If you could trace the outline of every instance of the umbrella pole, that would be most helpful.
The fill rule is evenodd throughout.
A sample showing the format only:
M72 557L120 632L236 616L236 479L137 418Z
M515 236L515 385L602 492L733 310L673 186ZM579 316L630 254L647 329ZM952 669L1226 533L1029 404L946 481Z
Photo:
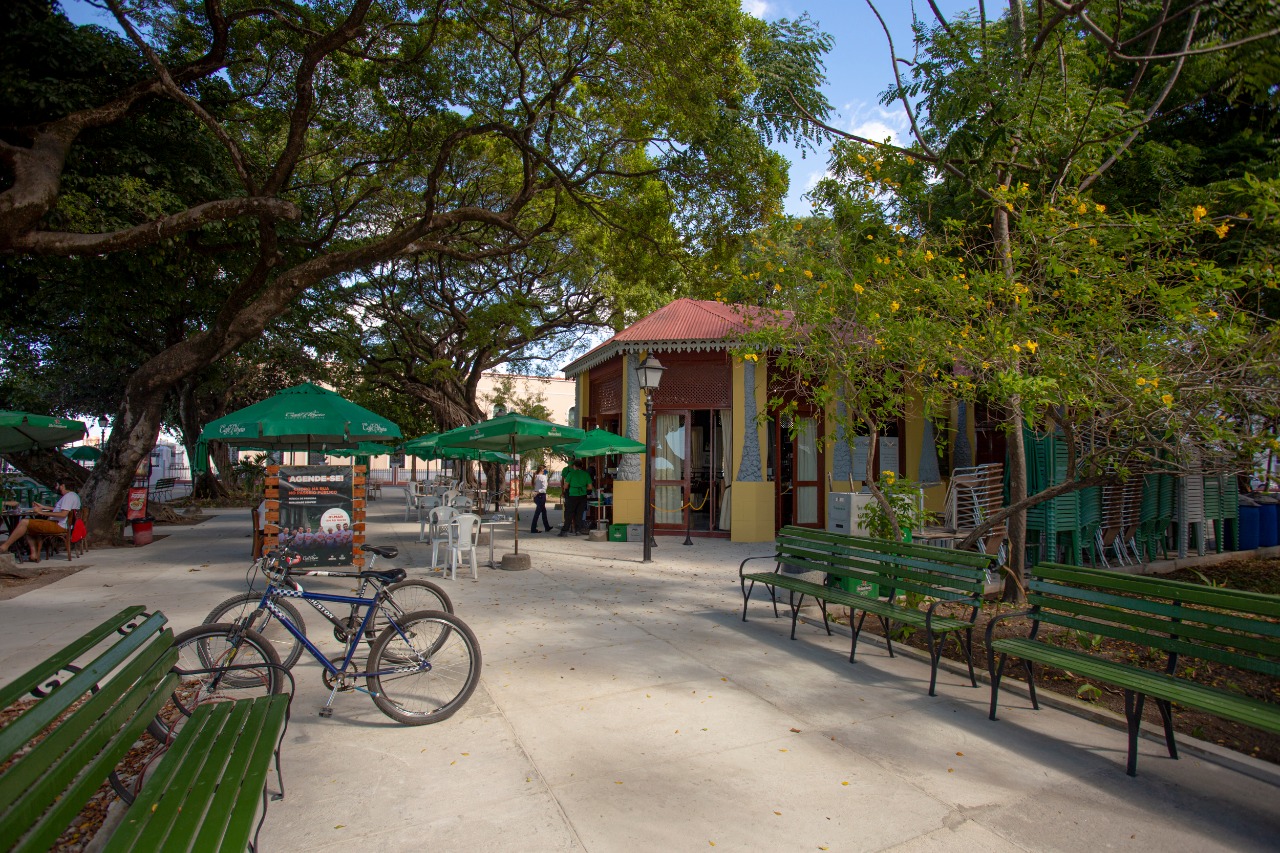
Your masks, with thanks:
M515 545L514 550L515 555L519 553L519 534L520 522L518 512L518 505L519 489L517 484L516 498L513 504L514 528ZM509 455L514 456L515 452L514 447L514 435L509 436Z

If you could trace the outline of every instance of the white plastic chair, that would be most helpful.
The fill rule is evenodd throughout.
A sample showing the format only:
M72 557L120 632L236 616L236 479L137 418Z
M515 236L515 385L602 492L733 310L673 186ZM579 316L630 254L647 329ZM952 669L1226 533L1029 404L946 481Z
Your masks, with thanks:
M455 516L450 526L450 557L449 562L453 577L456 581L456 570L464 552L468 555L473 574L473 580L478 580L477 546L481 525L481 517L472 513L462 513Z
M431 563L433 567L438 565L437 558L442 541L447 550L450 546L448 540L450 525L457 514L456 510L451 507L442 505L431 508L428 518L428 537L432 543L432 550Z

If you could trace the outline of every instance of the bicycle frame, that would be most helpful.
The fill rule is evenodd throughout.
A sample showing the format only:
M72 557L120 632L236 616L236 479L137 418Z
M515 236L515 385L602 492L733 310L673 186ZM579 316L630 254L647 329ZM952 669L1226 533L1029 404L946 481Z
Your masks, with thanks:
M273 582L268 585L259 607L278 619L287 632L303 644L304 648L333 676L346 675L355 678L387 675L398 672L427 671L431 670L431 662L425 659L419 660L416 665L383 670L351 673L347 671L376 610L381 607L382 597L380 592L372 598L310 592L278 586ZM322 651L307 638L288 617L287 613L273 602L274 597L300 599L309 601L348 604L355 608L366 608L358 630L348 638L345 655L341 667L336 666ZM385 612L390 625L403 636L396 614Z

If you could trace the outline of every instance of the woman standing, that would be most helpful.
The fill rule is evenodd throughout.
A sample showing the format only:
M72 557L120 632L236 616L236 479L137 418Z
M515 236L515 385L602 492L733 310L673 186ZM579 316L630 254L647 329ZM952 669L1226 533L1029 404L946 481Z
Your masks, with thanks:
M538 520L541 515L546 533L552 530L546 508L548 477L547 468L543 465L535 475L533 481L535 511L531 523L531 533L539 533Z

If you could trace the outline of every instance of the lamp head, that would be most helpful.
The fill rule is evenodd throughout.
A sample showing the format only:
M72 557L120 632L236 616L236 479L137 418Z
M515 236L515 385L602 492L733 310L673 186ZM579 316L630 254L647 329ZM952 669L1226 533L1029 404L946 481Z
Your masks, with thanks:
M660 383L662 374L665 368L654 355L650 354L636 369L639 386L646 391L651 392L657 389Z

